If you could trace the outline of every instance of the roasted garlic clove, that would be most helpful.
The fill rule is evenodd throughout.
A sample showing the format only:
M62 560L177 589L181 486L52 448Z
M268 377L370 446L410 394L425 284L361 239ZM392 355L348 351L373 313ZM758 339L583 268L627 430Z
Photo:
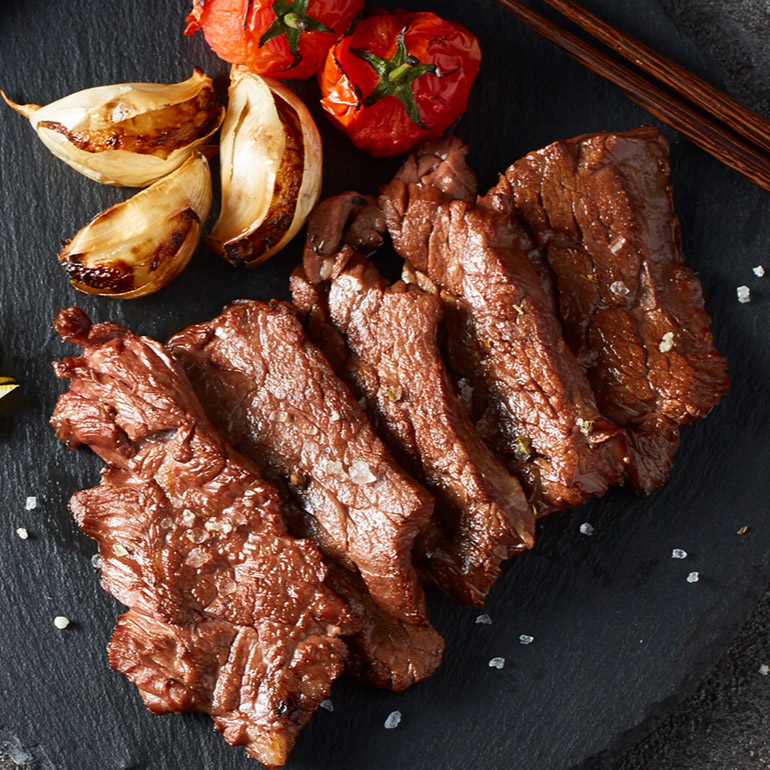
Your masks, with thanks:
M322 178L322 151L318 129L304 104L292 91L278 82L258 75L241 66L234 66L231 71L228 108L220 139L220 158L222 197L221 212L207 242L229 262L252 267L264 261L284 247L300 229L319 198Z
M77 92L42 107L33 104L17 105L0 91L7 104L28 119L42 141L58 158L85 175L101 183L131 187L144 187L171 173L187 159L195 148L208 140L221 125L225 112L214 92L211 79L197 68L190 79L176 84L130 83L96 87Z
M82 292L129 299L146 295L161 289L184 269L199 243L203 224L208 215L212 199L211 177L208 162L201 153L196 152L180 168L124 202L111 207L95 217L70 240L58 257L68 273L73 286Z

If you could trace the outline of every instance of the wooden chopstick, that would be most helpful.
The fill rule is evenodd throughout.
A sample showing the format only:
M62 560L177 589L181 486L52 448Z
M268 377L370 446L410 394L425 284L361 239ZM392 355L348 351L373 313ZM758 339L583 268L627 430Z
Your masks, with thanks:
M699 147L738 172L763 189L770 192L770 159L744 141L728 132L723 126L699 112L689 104L668 93L579 38L538 14L517 0L496 0L499 4L579 61L592 71L622 88L628 96L666 124L679 131Z
M544 0L551 6L606 45L681 95L701 109L722 121L736 132L765 150L770 152L770 122L678 64L647 46L613 27L592 13L584 9L572 0Z

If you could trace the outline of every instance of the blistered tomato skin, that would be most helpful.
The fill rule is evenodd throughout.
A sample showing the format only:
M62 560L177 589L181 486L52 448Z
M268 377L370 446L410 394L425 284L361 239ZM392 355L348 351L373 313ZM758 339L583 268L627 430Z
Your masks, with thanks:
M480 68L481 52L477 39L461 25L444 20L431 13L387 12L379 11L360 21L330 49L319 78L322 94L322 105L335 123L348 133L355 145L377 157L394 155L406 152L421 140L440 136L465 111L473 82Z
M216 54L226 61L247 66L253 73L270 74L282 78L306 78L318 72L329 48L337 37L346 31L355 17L363 8L364 0L204 0L196 0L187 19L186 36L202 30L208 44Z

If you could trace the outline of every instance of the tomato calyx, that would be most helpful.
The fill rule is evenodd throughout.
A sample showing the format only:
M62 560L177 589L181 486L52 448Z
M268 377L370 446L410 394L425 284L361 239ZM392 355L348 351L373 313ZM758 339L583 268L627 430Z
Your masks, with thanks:
M370 65L378 76L378 81L374 88L363 101L363 106L368 107L388 96L395 96L403 105L410 119L422 129L427 129L419 113L412 88L414 81L428 73L443 77L435 64L421 64L418 58L408 53L404 38L408 25L397 34L397 49L392 59L382 59L366 49L350 49L353 54Z
M287 71L297 66L302 60L299 50L300 37L303 32L313 31L333 33L333 29L308 14L307 9L309 0L276 0L271 7L276 18L259 39L258 46L262 47L268 42L283 35L286 37L293 59L292 63L280 71Z

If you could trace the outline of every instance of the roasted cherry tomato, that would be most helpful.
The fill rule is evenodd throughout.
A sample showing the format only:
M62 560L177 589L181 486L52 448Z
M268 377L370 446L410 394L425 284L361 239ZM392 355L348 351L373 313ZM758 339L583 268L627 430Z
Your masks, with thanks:
M275 75L282 78L304 78L316 73L322 65L325 55L336 38L347 30L352 20L363 8L364 0L195 0L193 8L187 18L186 36L202 29L207 42L217 55L228 62L245 65L255 73Z
M359 147L376 156L389 156L407 151L420 140L439 136L465 111L471 87L480 67L481 54L477 39L462 26L444 20L429 12L413 13L400 10L392 13L377 10L369 17L360 21L329 50L323 70L319 74L323 107Z

